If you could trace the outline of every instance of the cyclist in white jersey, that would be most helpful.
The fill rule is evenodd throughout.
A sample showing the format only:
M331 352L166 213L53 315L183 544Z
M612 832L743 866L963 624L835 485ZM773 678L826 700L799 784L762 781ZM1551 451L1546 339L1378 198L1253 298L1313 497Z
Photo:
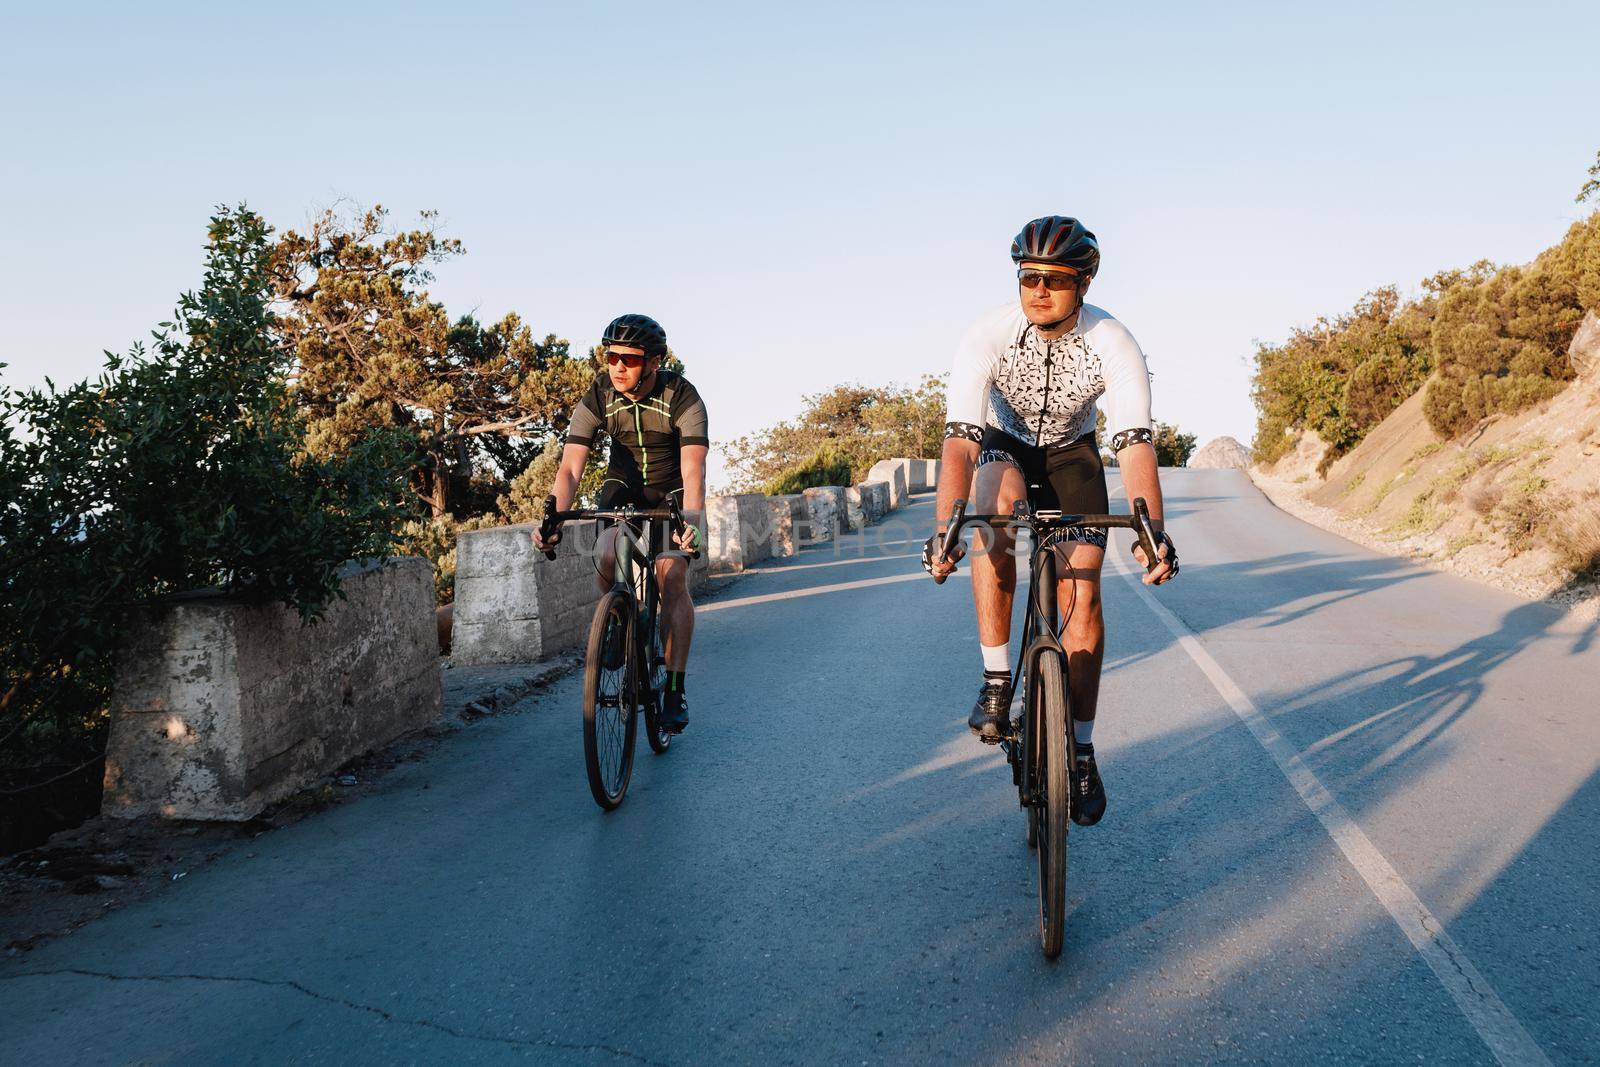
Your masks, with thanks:
M1116 456L1129 498L1143 497L1149 506L1160 562L1143 580L1160 585L1178 574L1177 552L1162 523L1162 499L1151 427L1149 377L1143 353L1127 328L1107 312L1083 301L1101 260L1096 237L1074 218L1050 216L1030 221L1012 242L1012 258L1018 269L1020 300L983 316L960 341L951 377L936 511L938 531L926 543L922 563L937 578L953 572L964 551L959 544L950 557L939 556L954 500L968 497L975 512L1009 514L1017 501L1074 514L1104 514L1110 509L1095 433L1097 403L1106 413L1110 449ZM1073 821L1092 826L1102 818L1107 803L1091 745L1105 641L1099 582L1107 540L1102 530L1071 530L1056 548L1061 567L1058 604L1071 606L1061 640L1069 658L1070 696L1078 764L1073 773ZM968 725L985 743L997 743L1008 730L1011 699L1009 644L1017 565L1008 531L997 530L990 550L973 557L973 587L985 676ZM1144 554L1135 544L1132 552L1143 566Z

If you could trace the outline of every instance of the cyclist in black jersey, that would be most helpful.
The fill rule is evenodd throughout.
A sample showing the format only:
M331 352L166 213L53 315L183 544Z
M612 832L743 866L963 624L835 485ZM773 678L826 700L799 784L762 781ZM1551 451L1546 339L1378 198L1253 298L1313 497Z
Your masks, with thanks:
M697 550L705 500L705 470L709 444L705 406L694 386L678 373L660 369L668 347L663 327L647 316L629 313L611 321L602 337L607 367L573 411L552 492L559 510L570 509L593 445L602 434L610 439L609 464L596 507L606 509L631 505L645 509L661 506L668 496L678 496L687 527L673 539L675 547L685 552ZM656 572L661 593L667 680L662 724L677 733L688 724L684 678L694 626L693 606L688 586L688 559L680 554L659 557ZM606 527L600 535L597 580L602 591L608 588L615 561L616 529ZM559 542L559 532L545 540L536 528L532 537L537 548L543 550ZM659 543L655 549L664 553L674 546Z
M1178 552L1163 527L1162 499L1151 427L1149 381L1144 356L1129 330L1106 311L1083 301L1101 262L1097 238L1075 218L1050 216L1030 221L1013 240L1011 254L1018 273L1019 299L982 317L961 340L951 378L937 505L938 525L947 524L956 498L971 499L976 513L1007 514L1024 498L1035 508L1075 514L1106 514L1108 495L1095 435L1096 409L1105 410L1110 450L1117 456L1127 495L1147 500L1159 559L1144 581L1162 585L1178 574ZM1057 603L1071 606L1061 639L1066 652L1077 765L1073 770L1073 821L1093 826L1107 804L1092 745L1105 634L1099 581L1107 542L1104 530L1073 530L1056 546L1060 579ZM1009 643L1016 570L1010 531L996 529L989 550L973 559L973 583L984 676L968 725L985 743L998 743L1010 729L1011 682ZM964 554L959 543L950 557L943 556L943 530L927 540L923 556L924 568L941 580ZM1135 545L1133 553L1143 566L1143 552Z

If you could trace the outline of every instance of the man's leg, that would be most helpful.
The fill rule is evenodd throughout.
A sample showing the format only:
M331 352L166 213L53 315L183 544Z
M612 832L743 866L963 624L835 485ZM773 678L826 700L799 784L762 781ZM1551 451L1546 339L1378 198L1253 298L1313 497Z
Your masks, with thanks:
M1014 538L1010 529L978 527L973 535L973 549L971 553L972 581L980 642L984 646L1003 646L1009 643L1013 600L1016 586L1016 560L1013 552ZM1021 472L1015 463L992 461L978 467L974 476L972 512L978 514L1010 514L1016 501L1025 498L1026 489Z
M602 593L610 589L613 583L616 558L616 547L617 527L609 526L600 531L596 544L596 556L598 563L596 574L597 583Z
M661 596L660 621L663 632L663 652L666 663L666 692L661 695L663 724L674 733L680 732L689 724L685 691L685 671L694 629L694 609L688 586L689 572L688 560L681 556L666 556L657 559L656 574Z
M1092 740L1104 652L1105 629L1100 594L1104 548L1070 541L1058 549L1058 566L1063 567L1058 589L1058 606L1067 613L1061 639L1068 658L1071 714L1078 759L1071 776L1075 795L1072 818L1081 825L1094 825L1103 816L1107 801L1095 762Z
M1067 552L1058 551L1058 564L1062 569L1058 590L1058 607L1065 613L1070 607L1061 641L1069 659L1070 696L1073 720L1090 723L1095 720L1099 685L1103 660L1105 631L1100 592L1104 548L1072 542L1064 546Z
M662 601L661 608L664 654L668 671L685 671L694 630L694 608L688 586L689 568L687 559L681 556L670 556L657 559L656 570Z
M1010 623L1016 584L1015 538L1010 530L979 527L974 536L971 558L973 592L984 663L984 676L978 700L969 716L969 727L985 743L998 743L1008 731L1011 694L1009 659ZM973 487L973 512L980 514L1009 514L1015 502L1025 496L1026 488L1021 471L1012 461L992 460L977 467Z

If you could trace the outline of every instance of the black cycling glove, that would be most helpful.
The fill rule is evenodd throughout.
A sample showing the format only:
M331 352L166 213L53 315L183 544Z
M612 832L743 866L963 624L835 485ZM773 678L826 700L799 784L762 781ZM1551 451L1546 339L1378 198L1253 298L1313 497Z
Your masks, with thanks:
M1166 562L1170 567L1170 577L1175 577L1179 572L1178 555L1175 544L1167 532L1163 530L1154 533L1154 542L1159 562ZM1167 550L1166 555L1161 557L1161 549L1164 545Z
M925 542L922 557L922 565L929 574L933 576L935 562L939 559L942 552L945 533L934 533ZM956 563L965 555L965 548L964 543L958 540L949 553L944 558L952 564Z

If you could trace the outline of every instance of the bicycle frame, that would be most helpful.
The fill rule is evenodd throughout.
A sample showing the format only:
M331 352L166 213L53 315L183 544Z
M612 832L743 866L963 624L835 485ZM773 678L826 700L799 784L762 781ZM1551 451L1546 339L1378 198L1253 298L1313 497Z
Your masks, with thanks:
M1037 784L1032 773L1037 748L1036 703L1024 687L1037 677L1039 661L1047 654L1059 655L1064 675L1068 667L1067 653L1061 643L1057 615L1058 588L1055 544L1050 543L1050 534L1073 528L1127 528L1135 531L1151 569L1156 565L1155 539L1145 500L1136 498L1131 515L1071 515L1048 511L1034 512L1025 500L1017 503L1011 515L965 515L966 500L955 501L942 552L947 557L966 525L1023 528L1031 533L1028 604L1021 641L1022 651L1012 677L1012 693L1022 692L1024 707L1020 727L1000 742L1012 767L1022 808L1038 806ZM1067 742L1070 757L1075 758L1075 743L1069 728Z
M547 537L566 521L593 519L613 519L616 535L612 581L612 588L627 593L634 602L638 624L635 629L641 652L639 661L645 664L644 693L650 694L649 636L658 624L659 590L654 564L661 556L651 552L649 539L654 522L665 523L669 536L683 525L682 513L676 498L669 498L667 508L640 509L628 505L618 509L604 509L557 511L552 496L547 497L541 527ZM546 558L555 559L555 551L545 551ZM645 565L640 567L637 560L643 560Z

